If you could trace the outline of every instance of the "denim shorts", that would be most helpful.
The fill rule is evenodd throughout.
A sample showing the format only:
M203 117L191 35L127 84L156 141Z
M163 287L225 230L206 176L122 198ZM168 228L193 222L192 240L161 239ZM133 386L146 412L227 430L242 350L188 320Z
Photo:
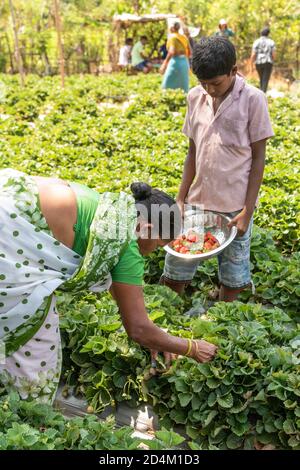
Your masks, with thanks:
M146 60L143 61L135 65L134 67L136 70L143 71L144 68L147 67L149 62Z
M240 288L245 287L251 284L250 261L250 248L253 219L252 217L248 229L244 235L240 237L236 237L233 241L218 257L218 272L219 282L223 285L230 288ZM168 279L176 281L188 281L192 280L200 263L198 260L186 260L167 253L165 258L164 275ZM231 218L237 215L240 211L229 213L222 213Z

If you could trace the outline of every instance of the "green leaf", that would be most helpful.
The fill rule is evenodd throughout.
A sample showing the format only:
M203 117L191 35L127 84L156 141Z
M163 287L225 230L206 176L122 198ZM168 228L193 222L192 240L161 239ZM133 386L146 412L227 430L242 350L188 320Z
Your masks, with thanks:
M220 381L214 378L208 378L206 381L206 385L211 389L215 389L220 386Z
M263 388L254 398L254 400L258 401L262 401L266 402L265 392Z
M203 382L199 381L196 381L192 383L192 388L195 393L197 393L201 392L201 391L203 387Z
M298 436L291 436L288 440L288 445L293 448L299 450L300 450L300 437Z
M297 432L295 425L295 423L290 419L288 419L284 421L283 426L283 430L288 434L296 434Z
M189 388L184 379L180 378L176 378L175 383L175 387L178 392L182 392L184 393L189 392Z
M189 425L187 425L186 428L186 432L188 436L192 439L197 439L199 435L199 429L193 426Z
M243 439L239 437L235 434L231 433L226 440L226 444L229 449L237 449L241 447L243 442Z
M202 402L198 395L194 394L192 398L192 403L191 401L192 409L195 410L199 409L199 408Z
M191 393L179 393L178 396L180 403L180 404L183 408L187 406L190 402L192 400L193 396Z
M231 426L231 429L233 433L240 437L247 433L250 429L250 423L246 422L246 423L235 422L234 426Z
M210 368L210 365L206 363L202 363L204 364L198 364L198 370L206 377L212 377L213 375Z
M164 317L165 316L165 312L161 310L154 310L149 314L149 318L154 322L160 318Z
M210 394L208 396L207 402L210 407L214 406L217 401L217 396L215 392L210 392Z
M228 426L226 425L218 425L217 427L212 430L212 437L217 437L220 432L224 430L227 430L228 428Z
M219 411L213 410L212 411L211 410L203 423L203 426L204 428L208 426L212 421L215 417L216 416L220 413L217 412Z
M195 442L188 442L188 444L191 450L198 451L198 450L202 450L202 447L198 444Z
M174 423L181 424L185 424L187 421L187 412L186 414L185 410L181 410L177 409L178 410L172 409L170 413L170 418L176 422Z
M232 407L233 405L233 397L231 393L228 394L228 395L221 397L217 397L217 401L219 405L223 408L227 409Z
M119 388L123 388L125 384L127 381L127 376L125 375L120 371L116 371L113 376L113 382L115 386Z
M155 432L155 436L159 439L167 446L174 447L184 442L185 438L176 433L172 431L169 431L164 428L162 428L162 430Z

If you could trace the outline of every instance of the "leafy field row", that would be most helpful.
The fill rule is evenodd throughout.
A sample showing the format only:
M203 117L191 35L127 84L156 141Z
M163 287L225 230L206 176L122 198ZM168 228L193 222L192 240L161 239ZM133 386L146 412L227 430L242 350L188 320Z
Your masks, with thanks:
M101 191L127 189L133 180L145 180L175 195L178 189L188 142L181 132L186 104L184 95L179 91L160 92L160 76L134 77L116 75L100 77L75 76L68 79L66 89L61 91L58 77L41 79L31 76L26 90L19 90L16 78L2 76L0 104L0 166L13 166L27 171L46 175L54 174L63 178L79 180ZM276 136L268 144L266 169L264 183L261 191L260 204L255 217L257 225L273 229L276 241L285 252L297 251L299 247L300 222L299 169L299 122L297 101L287 97L278 99L270 102L270 111Z
M176 433L163 429L157 432L153 440L147 441L134 437L132 428L128 427L116 428L113 417L109 417L106 421L99 421L96 416L87 416L83 418L77 418L67 419L57 410L48 405L20 400L17 394L11 393L0 398L0 450L118 450L130 450L141 449L141 445L161 450L175 447L182 443L184 439Z
M151 320L171 333L185 337L203 338L218 345L219 349L215 360L208 364L198 364L187 358L178 359L169 371L164 371L163 361L160 365L162 372L160 376L151 377L149 352L129 340L121 324L115 302L106 294L100 297L90 294L75 299L65 295L60 299L61 327L63 332L65 359L64 377L68 385L74 385L76 392L87 397L95 411L100 411L106 406L125 401L132 406L137 406L142 400L152 403L162 425L169 429L176 425L184 425L185 432L192 439L194 448L215 449L254 448L257 443L283 448L300 448L300 410L299 405L300 387L300 327L292 318L279 308L262 308L260 304L220 303L209 309L205 317L193 319L183 313L184 301L166 287L158 286L145 286L146 304Z

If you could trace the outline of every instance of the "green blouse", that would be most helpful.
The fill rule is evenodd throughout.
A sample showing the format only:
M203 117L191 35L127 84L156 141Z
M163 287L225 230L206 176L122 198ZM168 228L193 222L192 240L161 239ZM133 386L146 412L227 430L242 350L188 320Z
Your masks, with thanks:
M75 238L72 250L84 257L87 247L90 227L92 222L98 205L99 195L96 191L82 184L71 182L73 183L68 183L75 193L77 202L77 220L74 228L75 234ZM142 285L144 273L144 260L139 251L138 244L136 240L130 242L128 246L122 255L118 263L113 269L111 273L112 281L134 285Z

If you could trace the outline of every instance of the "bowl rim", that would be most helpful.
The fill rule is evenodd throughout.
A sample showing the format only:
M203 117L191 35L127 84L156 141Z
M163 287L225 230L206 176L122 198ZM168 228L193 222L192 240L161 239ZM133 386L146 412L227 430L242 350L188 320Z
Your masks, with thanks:
M168 244L163 247L166 252L176 257L188 260L197 259L203 259L213 257L219 254L233 241L237 234L237 230L236 226L233 226L230 231L230 234L227 240L221 245L213 250L200 254L187 254L179 253L172 249ZM232 220L231 218L221 213L207 210L206 213L212 213L218 215L227 220L228 224Z

